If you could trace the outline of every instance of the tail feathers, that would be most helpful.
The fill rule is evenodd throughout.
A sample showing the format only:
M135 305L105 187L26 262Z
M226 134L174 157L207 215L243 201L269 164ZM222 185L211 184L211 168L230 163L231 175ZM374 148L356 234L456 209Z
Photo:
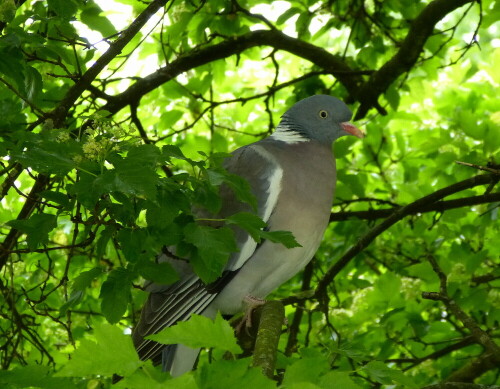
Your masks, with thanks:
M187 372L192 370L197 360L201 348L194 349L180 344L176 345L170 345L163 348L162 355L162 365L163 371L169 371L172 376L175 377L179 376Z

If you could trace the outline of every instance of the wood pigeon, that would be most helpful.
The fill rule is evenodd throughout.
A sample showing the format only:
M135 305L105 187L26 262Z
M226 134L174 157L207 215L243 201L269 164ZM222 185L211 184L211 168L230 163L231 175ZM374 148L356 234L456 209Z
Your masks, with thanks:
M257 200L257 213L267 224L269 230L291 231L301 247L288 249L283 245L266 240L258 244L244 231L236 228L235 233L239 251L231 256L221 277L211 285L205 285L190 268L187 262L161 254L160 260L170 262L181 276L180 280L170 285L149 284L146 288L150 294L142 310L141 317L133 333L134 344L142 360L153 359L154 363L163 363L163 369L177 376L192 369L200 351L181 345L165 346L144 338L195 314L214 318L218 311L225 315L233 315L244 310L246 300L262 299L305 267L318 249L329 220L336 181L336 168L331 144L342 135L353 135L361 138L365 135L349 121L353 113L340 99L325 95L315 95L298 102L284 114L274 133L266 138L238 149L225 161L225 169L247 180ZM238 212L251 210L250 206L237 200L233 192L227 188L221 188L223 206L216 218L223 218Z

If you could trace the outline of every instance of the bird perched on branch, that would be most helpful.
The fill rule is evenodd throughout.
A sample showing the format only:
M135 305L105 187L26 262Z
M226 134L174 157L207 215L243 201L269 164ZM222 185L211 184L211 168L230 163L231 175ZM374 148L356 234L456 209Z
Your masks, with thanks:
M218 311L225 315L232 315L243 311L247 302L265 298L271 292L299 272L312 258L319 246L328 223L336 182L336 166L331 144L341 136L352 135L362 138L364 134L349 122L353 113L340 99L325 95L317 95L299 101L285 113L275 131L271 136L236 150L225 162L225 169L247 180L257 200L257 215L266 222L269 231L290 231L301 246L289 249L281 244L265 240L259 245L244 230L236 229L235 234L239 251L231 256L221 277L211 285L205 285L183 260L174 265L182 278L171 285L152 284L146 289L151 292L142 310L140 320L133 333L134 344L142 360L151 359L157 363L162 362L165 370L176 376L192 369L200 351L181 345L166 346L144 338L195 314L214 318ZM224 218L241 211L248 211L248 205L237 200L233 191L221 189L222 208L217 217Z

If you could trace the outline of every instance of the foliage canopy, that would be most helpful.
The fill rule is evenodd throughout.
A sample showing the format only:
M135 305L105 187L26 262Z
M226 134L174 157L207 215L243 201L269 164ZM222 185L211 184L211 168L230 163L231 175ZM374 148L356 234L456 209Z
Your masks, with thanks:
M0 150L1 159L0 260L0 385L10 388L109 387L113 373L126 377L117 386L133 388L283 387L306 388L438 387L445 382L500 384L500 284L499 203L500 95L499 2L495 0L282 1L236 0L183 1L173 0L4 0L0 5ZM256 240L271 239L293 247L294 238L284 232L271 234L262 229L262 222L248 214L233 215L220 229L201 225L192 214L193 207L215 211L221 206L217 188L225 182L248 204L255 202L243 180L223 170L220 162L231 151L271 133L285 109L304 97L321 93L335 95L352 106L357 124L369 134L362 142L342 138L335 146L338 180L330 227L312 264L272 296L285 302L289 329L280 338L275 381L267 378L245 358L225 361L224 352L239 353L226 322L195 320L161 336L213 348L211 364L205 352L196 371L171 380L150 363L139 361L128 334L147 295L141 288L143 278L169 284L178 278L173 268L154 259L163 247L174 245L206 283L218 278L230 253L236 250L230 223L247 228Z

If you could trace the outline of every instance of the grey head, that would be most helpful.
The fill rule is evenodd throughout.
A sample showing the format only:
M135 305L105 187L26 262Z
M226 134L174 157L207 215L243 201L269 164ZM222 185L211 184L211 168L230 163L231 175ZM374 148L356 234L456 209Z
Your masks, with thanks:
M314 140L324 144L330 145L341 136L352 135L362 138L364 134L348 121L352 118L352 113L345 103L334 97L326 95L314 95L298 102L286 111L271 138L289 143L293 143Z

